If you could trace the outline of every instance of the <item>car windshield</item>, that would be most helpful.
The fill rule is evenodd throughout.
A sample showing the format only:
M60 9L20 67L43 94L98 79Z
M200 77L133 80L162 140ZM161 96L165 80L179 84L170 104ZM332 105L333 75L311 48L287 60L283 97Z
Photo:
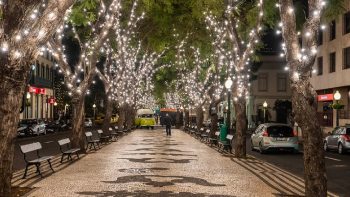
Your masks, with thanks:
M104 117L99 118L102 119L104 119Z
M271 126L267 128L267 132L269 137L294 137L293 131L291 127L287 126L282 126L283 125L279 126Z
M35 119L25 119L21 121L20 124L37 124L37 120Z
M140 116L143 118L152 118L153 115L151 114L144 114Z
M89 122L89 119L85 119L86 122Z

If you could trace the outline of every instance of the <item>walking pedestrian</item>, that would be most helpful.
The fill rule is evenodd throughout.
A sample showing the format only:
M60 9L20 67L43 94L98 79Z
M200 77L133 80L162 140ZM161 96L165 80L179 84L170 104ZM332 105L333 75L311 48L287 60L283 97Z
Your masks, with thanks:
M164 120L166 127L166 131L167 137L168 135L171 136L171 131L172 119L171 118L167 113L166 116Z

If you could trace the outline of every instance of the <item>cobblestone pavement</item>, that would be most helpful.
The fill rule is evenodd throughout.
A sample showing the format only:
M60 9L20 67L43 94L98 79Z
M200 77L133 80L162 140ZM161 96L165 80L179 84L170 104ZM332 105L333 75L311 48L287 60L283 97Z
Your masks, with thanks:
M166 136L164 129L157 130L137 130L97 151L92 151L81 159L73 163L66 161L61 165L59 155L53 160L55 173L51 172L45 163L42 167L42 172L45 178L41 180L33 168L26 179L20 179L23 174L23 170L16 172L13 179L13 185L24 186L29 186L37 188L28 196L42 197L51 196L113 196L124 197L128 196L183 197L189 196L194 197L263 196L296 196L303 195L303 179L280 169L276 166L253 159L238 159L227 153L219 154L216 148L212 148L179 130L172 130L172 136Z

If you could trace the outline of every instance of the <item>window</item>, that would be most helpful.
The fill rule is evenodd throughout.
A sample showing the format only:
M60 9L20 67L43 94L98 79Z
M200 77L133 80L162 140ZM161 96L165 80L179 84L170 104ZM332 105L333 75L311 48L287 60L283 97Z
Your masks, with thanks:
M40 77L45 78L45 67L43 63L41 66L42 71L41 72L42 76Z
M318 67L317 75L322 75L323 73L323 59L324 58L320 57L317 59Z
M346 69L350 68L350 47L346 48L344 50L344 69Z
M322 45L323 43L323 30L320 28L318 32L318 46Z
M47 64L46 69L46 78L49 79L50 79L49 66Z
M259 74L258 79L259 87L259 91L267 91L267 74Z
M331 25L330 26L330 40L334 40L336 37L336 25L335 21L332 21Z
M334 53L330 53L330 73L336 72L335 71L335 63L336 59L334 58L336 58L335 53L334 51Z
M286 74L278 74L277 79L277 91L286 91Z
M349 12L345 14L344 17L344 34L350 33L350 12Z
M39 61L36 61L36 75L39 76L40 76L40 65Z

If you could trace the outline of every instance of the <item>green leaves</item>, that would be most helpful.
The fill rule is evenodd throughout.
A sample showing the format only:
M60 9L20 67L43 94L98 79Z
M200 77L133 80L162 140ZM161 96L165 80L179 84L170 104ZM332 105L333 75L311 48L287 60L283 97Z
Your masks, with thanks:
M78 0L76 4L75 4L69 17L69 21L71 21L73 26L82 26L86 27L89 21L93 23L96 19L97 8L99 4L99 1L97 0Z
M329 23L334 20L337 21L338 21L341 16L346 12L345 1L346 0L328 0L326 4L326 9L325 7L324 13L321 19L323 21L321 22Z

